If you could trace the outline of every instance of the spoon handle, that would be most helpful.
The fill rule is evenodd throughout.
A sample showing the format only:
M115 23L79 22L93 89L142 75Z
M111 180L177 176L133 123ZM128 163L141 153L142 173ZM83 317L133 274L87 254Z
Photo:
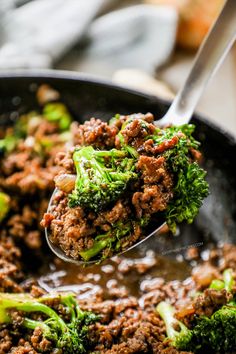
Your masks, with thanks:
M191 118L199 99L203 92L210 78L211 78L218 68L236 39L236 0L228 0L222 10L219 16L212 27L209 33L203 42L197 54L191 70L184 84L177 95L165 116L156 123L163 125L169 124L181 125L189 122Z

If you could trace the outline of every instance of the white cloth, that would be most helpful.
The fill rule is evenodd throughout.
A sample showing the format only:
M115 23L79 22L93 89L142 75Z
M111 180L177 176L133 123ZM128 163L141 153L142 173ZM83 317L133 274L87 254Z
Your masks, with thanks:
M141 5L137 5L118 10L105 15L95 20L91 25L88 32L90 43L87 50L83 55L83 64L81 61L82 70L91 72L92 68L89 70L89 63L93 62L93 58L96 58L96 65L100 67L99 72L105 75L109 75L109 70L113 72L122 68L134 68L143 70L151 74L159 66L165 63L172 51L175 44L177 21L177 12L171 7L163 6Z
M112 0L34 0L9 12L4 21L5 38L0 49L0 70L26 68L32 69L37 68L49 68L66 53L86 34L89 43L85 50L76 53L77 67L73 69L109 77L117 70L124 67L142 69L149 73L153 72L154 68L165 63L171 53L175 43L177 20L177 13L173 8L164 6L141 5L133 6L111 12L94 20L103 5L114 2Z
M51 67L54 61L57 60L71 48L83 35L94 18L101 9L102 5L113 0L38 0L34 0L22 6L15 8L7 12L5 4L0 14L3 34L1 38L0 59L0 69L25 68L38 68ZM5 17L3 12L5 8Z

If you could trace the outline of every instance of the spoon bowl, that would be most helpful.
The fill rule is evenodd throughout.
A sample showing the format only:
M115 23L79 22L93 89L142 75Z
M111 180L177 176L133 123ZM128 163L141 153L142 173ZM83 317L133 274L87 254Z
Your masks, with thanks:
M48 246L56 256L57 256L61 259L67 262L72 263L79 265L90 265L94 264L98 262L98 260L86 261L86 262L79 260L76 259L66 255L66 253L59 247L54 243L51 241L50 236L50 232L48 228L45 228L45 234ZM150 233L146 236L142 238L136 243L131 246L125 250L116 254L115 256L120 256L125 253L131 250L140 245L145 241L150 238L150 237L159 235L159 234L163 233L166 227L166 223L164 222L163 222ZM58 190L59 189L55 188L53 193L49 202L48 211L49 213L53 203L53 200Z
M195 109L198 101L204 90L208 82L222 62L235 40L236 36L236 4L235 0L228 0L222 10L220 14L200 48L198 52L189 75L167 112L163 118L154 123L158 126L164 126L169 124L176 125L180 125L189 123ZM79 265L96 263L96 260L87 262L81 261L68 256L50 240L50 231L46 228L45 233L48 244L51 249L57 256L65 261L78 264ZM164 222L157 225L155 225L155 229L146 235L140 240L125 250L119 253L120 255L136 247L151 237L159 235L165 227L166 223ZM50 211L56 191L55 189L48 206L48 213Z

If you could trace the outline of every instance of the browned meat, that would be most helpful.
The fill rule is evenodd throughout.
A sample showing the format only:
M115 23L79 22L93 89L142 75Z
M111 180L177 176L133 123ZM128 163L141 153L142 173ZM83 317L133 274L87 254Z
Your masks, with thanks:
M233 296L231 293L229 293L224 289L220 291L218 290L210 289L206 289L203 294L198 296L193 304L193 306L197 315L202 315L211 316L213 312L217 310L220 307L232 300Z
M110 126L105 122L104 122L99 119L91 118L90 120L85 122L82 126L75 122L72 125L73 143L80 146L91 145L97 148L104 149L114 147L115 137L117 133L117 128L114 126Z
M121 134L123 135L125 144L127 144L134 147L138 150L142 150L142 146L146 137L154 132L155 128L156 127L152 124L147 122L144 127L143 123L142 125L142 120L139 119L145 117L146 116L141 115L137 115L137 119L135 119L129 123L127 124L127 125ZM117 135L116 140L116 146L119 147L120 145L119 137ZM128 122L129 122L129 116L126 117L126 118ZM130 117L134 117L132 114Z
M5 354L5 353L9 353L12 347L12 338L8 330L6 329L0 329L0 353Z
M80 252L86 250L93 245L97 235L103 235L117 227L116 222L125 224L131 219L133 230L119 238L119 247L120 251L134 244L145 232L141 225L146 225L144 220L148 220L156 214L167 209L168 204L173 197L174 179L168 168L164 156L160 155L164 150L173 148L177 142L181 133L170 141L168 140L158 145L145 139L156 130L151 113L145 115L139 114L127 116L120 116L115 118L111 125L93 118L81 125L74 123L72 129L75 144L79 146L90 145L100 149L120 148L119 135L118 133L122 126L122 133L125 142L136 149L140 154L136 165L137 171L140 175L138 180L133 183L120 199L99 212L92 212L88 210L79 208L68 208L68 197L75 182L75 168L73 160L74 147L65 153L61 152L57 155L56 162L61 170L55 179L57 186L63 186L59 188L65 194L58 194L55 199L50 213L46 213L41 223L43 227L47 226L50 230L52 242L57 245L69 256L80 259ZM110 242L100 253L104 257L110 256L115 252ZM63 183L68 180L68 176L72 177L64 187ZM150 150L155 148L159 150L155 152Z
M14 347L13 346L9 352L5 352L7 353L12 354L38 354L40 353L36 351L29 342L22 340L21 340L19 344L19 346Z
M21 261L21 252L19 248L15 245L13 240L3 232L1 232L0 237L0 292L21 292L22 289L19 283L23 278L22 268Z
M53 260L51 255L43 246L44 234L38 223L47 209L48 199L54 186L53 179L59 172L75 173L72 157L73 148L66 153L56 123L35 120L28 128L27 135L12 152L0 156L0 189L10 194L11 203L9 214L1 223L0 236L0 292L28 292L36 298L46 292L47 287L43 287L43 283L49 281L52 288L74 284L81 308L93 311L101 316L101 320L91 328L90 335L91 349L90 353L109 354L132 354L136 353L171 354L185 354L173 348L165 338L165 328L155 309L158 303L163 300L168 300L179 310L178 317L190 325L193 314L209 314L230 299L231 295L224 291L205 290L213 278L221 278L223 269L230 267L236 272L236 246L229 245L211 251L208 261L198 265L190 277L183 281L168 281L158 273L163 265L153 252L147 252L146 256L131 259L116 257L114 261L100 267L98 271L70 266L57 259ZM84 125L72 124L72 135L76 144L90 144L101 149L106 148L119 147L119 140L114 138L124 122L131 117L137 117L136 121L127 125L124 137L132 145L139 148L140 154L138 165L143 183L143 187L137 184L137 191L129 199L135 203L126 203L122 197L113 207L98 214L76 208L69 211L66 194L60 192L57 196L58 205L53 214L45 214L43 227L53 224L57 235L66 234L64 248L71 253L70 247L80 249L91 246L93 242L93 232L106 232L119 220L127 221L134 209L141 215L161 210L170 198L173 184L172 177L166 169L163 157L153 157L153 142L148 140L142 145L143 140L153 129L153 115L149 113L144 115L121 116L113 122L111 126L99 120L92 119ZM52 343L42 337L41 329L37 328L34 332L21 329L22 314L14 311L15 328L0 325L0 354L63 354L52 347ZM45 102L57 100L59 96L57 92L45 86L38 91L38 98L42 106ZM142 236L140 225L136 225L132 236L122 238L121 247L125 248ZM49 275L42 280L41 268L32 276L34 257L41 253L44 269ZM35 140L43 140L47 146L48 138L54 146L42 150L37 143L35 151ZM58 310L62 316L67 316L55 301L47 304ZM200 262L196 250L191 250L189 258ZM159 147L159 151L175 145L174 140ZM199 289L204 293L193 301L193 296ZM139 124L140 117L147 122L146 129ZM197 152L192 150L193 159L199 159ZM64 272L69 280L62 282ZM7 131L0 131L1 140ZM33 259L32 265L28 261L28 255ZM138 290L134 292L134 283L138 285ZM46 263L50 254L50 267ZM168 275L171 273L168 259Z
M138 218L140 218L144 215L148 213L149 214L153 214L166 209L168 203L172 196L172 192L163 193L161 190L159 186L155 185L151 186L145 186L143 192L135 192L133 195L132 199L132 203L135 207Z

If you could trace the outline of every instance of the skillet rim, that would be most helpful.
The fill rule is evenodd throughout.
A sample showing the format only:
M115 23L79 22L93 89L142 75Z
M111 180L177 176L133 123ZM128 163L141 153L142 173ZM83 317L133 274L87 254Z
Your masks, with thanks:
M103 78L98 75L91 74L82 72L71 71L67 70L47 69L39 69L35 70L24 70L6 71L0 72L0 83L5 79L9 80L20 79L26 79L24 78L35 80L44 78L53 80L56 79L68 81L77 81L113 89L131 94L137 96L142 97L149 100L153 103L158 102L162 104L168 108L171 104L172 100L163 99L158 96L146 93L136 89L128 88L122 85L115 83L108 79ZM234 135L228 130L211 121L209 117L208 117L195 111L193 117L209 127L211 129L215 130L219 133L223 135L228 141L228 145L236 145L236 135Z

